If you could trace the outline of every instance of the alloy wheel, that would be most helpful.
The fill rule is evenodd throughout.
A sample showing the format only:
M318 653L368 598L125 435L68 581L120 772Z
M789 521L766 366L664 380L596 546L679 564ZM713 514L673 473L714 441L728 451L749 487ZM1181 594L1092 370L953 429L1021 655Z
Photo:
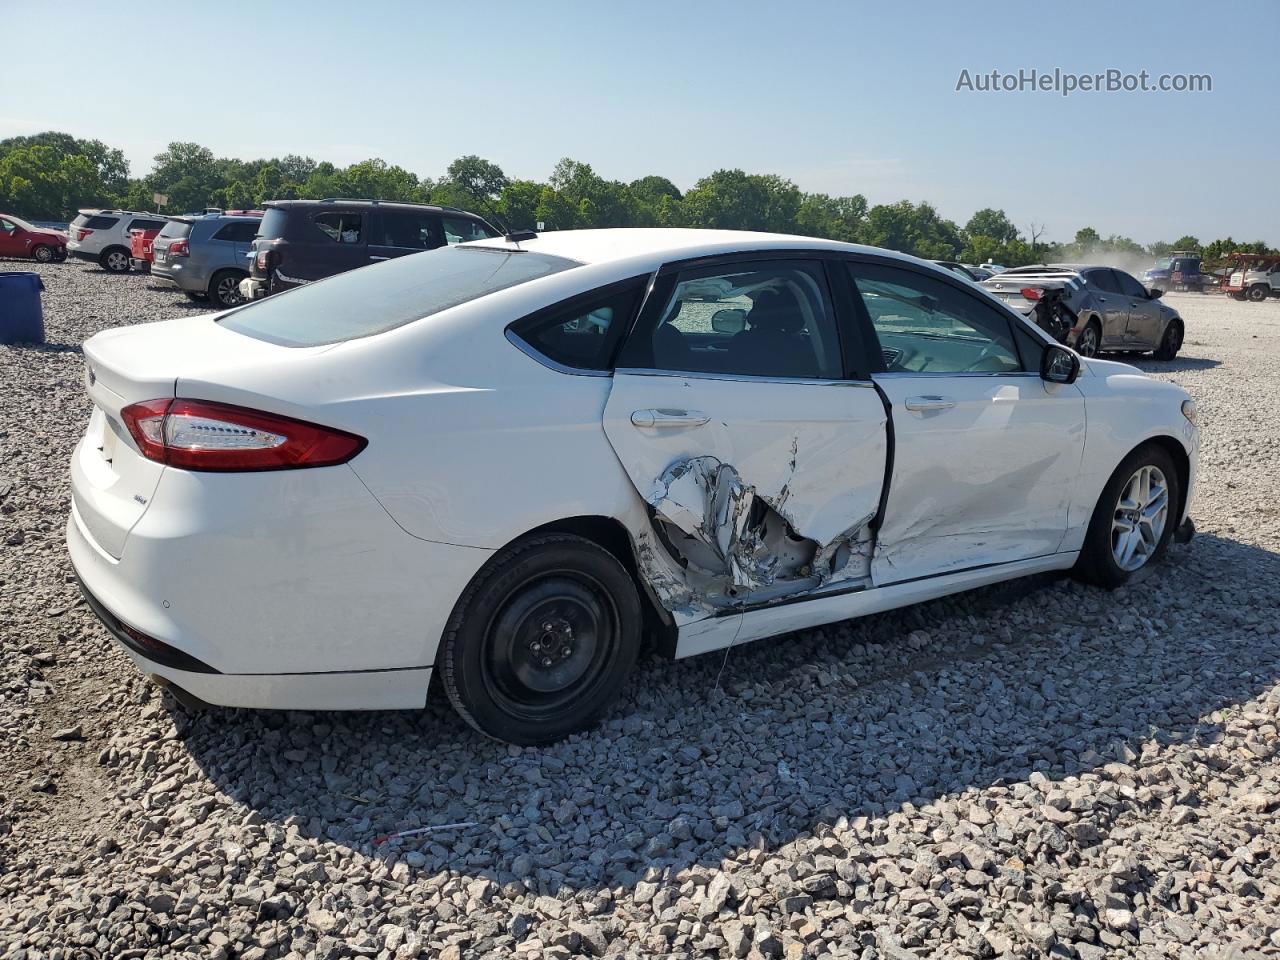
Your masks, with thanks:
M106 265L108 269L113 272L125 272L128 267L128 258L124 253L116 251L109 254L106 258Z
M220 279L215 288L215 296L220 305L229 307L238 305L244 301L239 292L239 279L230 275Z
M53 253L48 247L40 246L35 249L34 254L34 258L37 262L44 263L52 262L53 257Z
M1139 468L1124 486L1114 509L1111 533L1112 556L1119 569L1131 572L1143 567L1160 545L1168 518L1169 502L1169 487L1163 472L1157 467L1148 464Z
M1098 338L1096 328L1091 325L1085 328L1080 335L1076 347L1077 353L1084 357L1095 357L1098 351Z

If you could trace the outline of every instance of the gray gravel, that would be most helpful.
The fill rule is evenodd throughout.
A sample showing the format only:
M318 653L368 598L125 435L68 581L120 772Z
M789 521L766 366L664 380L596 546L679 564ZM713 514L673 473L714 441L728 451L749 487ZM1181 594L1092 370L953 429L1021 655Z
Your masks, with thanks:
M77 344L102 327L190 314L182 297L78 264L44 266L49 348L0 347L0 942L7 958L563 958L572 956L793 957L1280 957L1280 766L1276 739L1280 694L1280 303L1244 304L1195 295L1169 296L1188 319L1186 352L1176 363L1141 365L1192 390L1206 426L1196 541L1138 583L1110 594L1059 579L1035 579L734 650L717 685L721 657L642 663L622 702L596 731L542 751L505 747L476 736L437 697L425 713L353 715L222 711L188 715L140 677L77 598L62 542L69 454L87 416ZM385 834L426 826L439 829L380 842Z

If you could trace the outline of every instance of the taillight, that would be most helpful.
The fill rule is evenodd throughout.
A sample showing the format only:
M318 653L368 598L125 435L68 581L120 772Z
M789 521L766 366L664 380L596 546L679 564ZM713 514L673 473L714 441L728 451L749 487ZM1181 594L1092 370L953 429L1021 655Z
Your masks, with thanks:
M336 465L350 460L368 444L362 437L312 423L232 405L195 400L165 398L128 405L120 414L143 455L149 459L183 469L201 471L259 471Z
M171 242L167 252L170 257L176 257L180 256L184 257L189 256L189 242L185 239L179 239Z
M1028 301L1038 301L1042 295L1041 291L1037 288L1025 287L1020 290L1021 296Z
M77 234L76 238L77 242L80 242L93 233L93 230L87 229L77 228Z
M1181 272L1172 272L1171 278L1173 282L1181 282L1183 277Z
M268 274L278 259L277 251L267 249L257 252L255 264L257 270L264 274Z

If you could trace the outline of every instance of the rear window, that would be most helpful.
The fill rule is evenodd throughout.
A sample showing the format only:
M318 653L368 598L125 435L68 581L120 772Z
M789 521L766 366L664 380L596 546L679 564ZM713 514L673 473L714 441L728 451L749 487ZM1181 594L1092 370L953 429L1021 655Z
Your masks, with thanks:
M189 236L192 228L192 223L173 220L165 224L159 234L160 237L171 238L183 238Z
M268 208L265 213L258 230L258 236L268 239L279 239L284 237L289 218L287 210L277 208Z
M236 310L220 322L228 329L285 346L312 346L335 343L381 333L483 296L580 265L577 261L533 252L474 247L447 247L391 260L377 266L358 269L276 295Z

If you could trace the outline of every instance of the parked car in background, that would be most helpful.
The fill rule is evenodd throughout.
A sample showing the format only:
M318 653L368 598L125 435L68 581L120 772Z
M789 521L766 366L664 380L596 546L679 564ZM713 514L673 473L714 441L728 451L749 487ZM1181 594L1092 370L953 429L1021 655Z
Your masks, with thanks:
M1238 300L1264 301L1270 297L1280 296L1280 256L1273 254L1249 254L1233 253L1228 255L1230 270L1223 288L1227 294Z
M1144 286L1169 291L1191 290L1203 292L1206 285L1210 284L1214 278L1201 272L1201 255L1194 252L1175 252L1169 256L1158 258L1153 266L1146 271L1141 279Z
M987 271L991 274L997 274L1006 270L1007 268L1001 265L990 262L985 262L980 265L980 268Z
M974 277L976 281L980 283L982 281L989 278L994 275L992 271L983 268L977 265L969 264L962 264Z
M150 271L153 256L152 246L155 238L160 232L160 228L143 229L135 228L129 231L131 253L130 260L131 269L143 272Z
M136 229L147 231L161 229L168 220L165 216L154 213L141 213L112 209L82 209L70 225L67 248L70 256L97 262L106 271L116 273L129 272L132 253L130 231Z
M452 244L499 236L500 232L476 214L450 207L369 200L331 198L322 200L290 200L267 203L259 235L253 244L249 278L241 285L245 299L255 299L365 265Z
M72 458L68 550L89 604L139 667L188 702L301 710L422 708L434 678L462 717L486 735L523 744L545 743L589 726L623 689L645 634L667 656L684 657L1036 573L1064 570L1111 588L1158 562L1172 539L1188 540L1200 434L1188 392L1127 365L1079 357L958 276L899 253L825 240L737 231L622 229L557 232L467 243L382 263L225 313L103 330L83 345L92 415ZM1123 599L1140 616L1143 590Z
M217 308L229 308L243 302L239 285L248 274L248 254L261 222L261 211L229 212L221 212L173 218L160 232L153 244L152 275L159 281L179 288L192 300L210 300Z
M1157 359L1172 360L1183 343L1184 325L1178 311L1158 300L1163 291L1147 289L1126 271L1103 266L1071 264L1023 266L1004 271L983 282L982 286L1013 309L1027 316L1032 315L1038 298L1036 292L1047 288L1062 289L1062 302L1077 318L1065 341L1084 357L1091 357L1107 351L1153 351Z
M933 263L971 282L978 283L979 279L971 269L960 263L951 261L934 260Z
M23 219L10 214L0 214L0 257L29 258L38 262L49 262L65 260L67 256L67 235L59 231L38 227Z

